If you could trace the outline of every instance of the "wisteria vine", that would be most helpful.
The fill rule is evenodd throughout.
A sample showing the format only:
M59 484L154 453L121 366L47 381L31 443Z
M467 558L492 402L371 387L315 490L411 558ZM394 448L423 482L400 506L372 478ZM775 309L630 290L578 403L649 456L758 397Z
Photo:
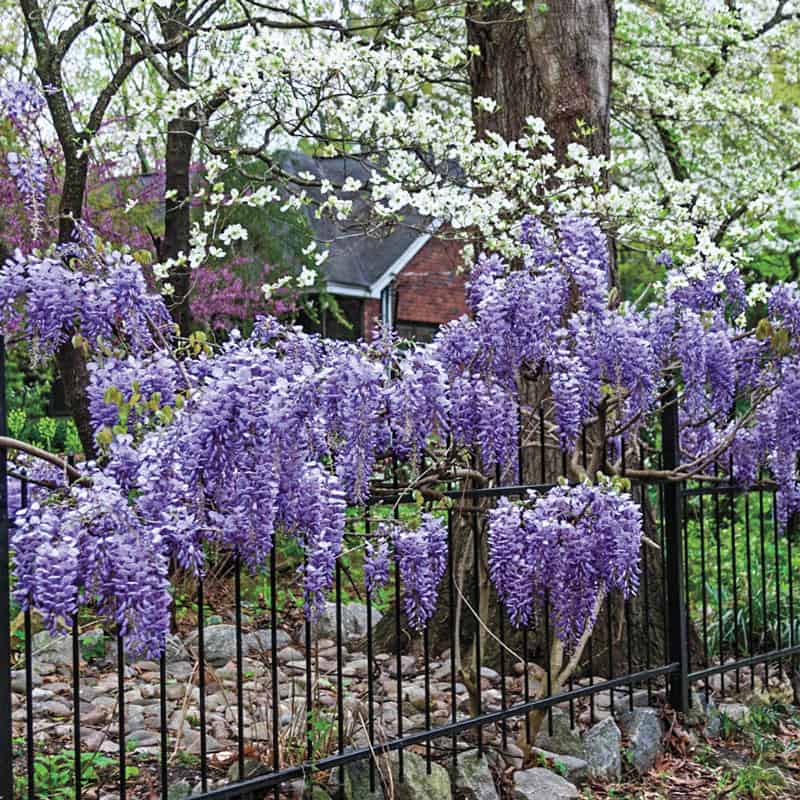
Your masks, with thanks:
M100 244L78 243L70 257L16 254L0 271L0 320L6 333L25 333L41 358L72 341L92 352L90 408L103 457L84 468L85 478L21 514L14 538L19 601L37 607L54 628L90 598L126 632L131 645L155 654L165 639L169 596L164 570L171 560L202 574L208 542L229 549L253 570L263 565L279 535L296 538L306 555L300 568L308 614L314 615L330 590L345 538L346 508L375 500L386 463L394 462L407 474L410 489L481 475L485 481L515 473L521 444L541 437L562 450L572 484L517 504L502 500L489 517L490 577L514 624L528 625L547 596L554 629L566 645L574 645L593 621L594 602L600 593L637 591L642 522L636 503L612 484L624 451L635 452L637 436L651 424L667 379L678 385L682 458L693 475L718 462L746 485L767 470L777 485L780 523L800 508L796 463L800 445L800 352L800 291L792 284L746 291L741 276L732 268L672 266L650 304L620 304L610 285L606 237L590 219L570 215L551 228L529 217L520 225L521 262L511 265L498 256L481 256L474 266L467 289L470 314L443 327L429 346L402 342L381 331L373 341L340 342L323 339L269 317L259 318L247 338L234 329L221 347L180 354L171 349L166 311L159 297L149 294L137 261ZM448 556L446 527L438 513L424 513L415 524L382 526L365 544L365 578L370 594L386 582L394 562L403 588L403 608L411 626L420 629L431 621ZM542 418L529 407L531 388L549 393L551 408ZM144 560L122 555L144 548L154 557ZM423 495L423 505L435 511L437 501Z

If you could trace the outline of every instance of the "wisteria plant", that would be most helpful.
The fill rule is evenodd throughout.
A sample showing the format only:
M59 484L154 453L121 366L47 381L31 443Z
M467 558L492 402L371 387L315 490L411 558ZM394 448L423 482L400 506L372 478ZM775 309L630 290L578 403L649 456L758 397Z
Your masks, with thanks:
M131 647L156 656L163 648L168 625L170 561L202 575L209 542L231 551L253 570L263 565L278 536L294 537L304 550L302 574L307 613L313 617L330 589L343 545L347 504L361 505L381 495L380 466L391 458L408 477L404 490L418 493L428 510L415 525L381 527L366 546L368 591L382 585L394 561L404 590L403 607L411 627L421 630L431 621L448 557L448 534L439 513L437 485L469 482L487 485L515 473L519 451L540 442L565 456L566 484L516 503L501 501L488 517L489 578L513 625L527 626L548 608L553 631L552 679L557 688L575 668L604 596L637 591L642 518L621 477L651 477L638 456L640 444L661 405L666 380L678 387L682 464L667 477L708 477L709 465L732 459L734 479L748 485L767 467L777 485L780 523L800 507L796 468L800 440L797 337L800 332L800 291L792 284L745 293L742 278L733 267L672 268L650 304L621 304L610 286L607 239L592 219L572 215L549 227L529 216L519 224L520 263L482 255L472 270L467 291L471 314L446 325L428 345L403 343L384 331L371 341L330 341L262 316L246 338L234 330L220 348L174 349L162 299L147 292L138 262L87 237L64 258L19 253L0 270L0 318L7 334L25 331L43 357L70 336L92 354L91 411L102 458L73 470L71 484L19 513L13 539L18 602L38 609L54 630L88 601L116 622Z

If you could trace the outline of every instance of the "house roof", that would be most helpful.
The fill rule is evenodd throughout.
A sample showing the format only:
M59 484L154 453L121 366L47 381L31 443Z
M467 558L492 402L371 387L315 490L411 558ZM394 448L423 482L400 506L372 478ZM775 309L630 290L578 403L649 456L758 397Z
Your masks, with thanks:
M353 201L353 213L344 221L317 217L315 206L306 206L306 214L315 239L328 247L329 255L322 267L330 288L346 293L377 297L394 275L402 269L430 238L430 233L421 233L432 228L432 221L410 210L404 214L404 224L379 226L369 214L369 203L359 192L340 193L342 197ZM349 176L365 184L370 180L370 167L361 160L347 157L317 158L298 152L284 152L279 159L283 170L292 175L310 173L321 180L326 179L336 186L341 186ZM305 190L317 202L323 198L318 188L310 187Z

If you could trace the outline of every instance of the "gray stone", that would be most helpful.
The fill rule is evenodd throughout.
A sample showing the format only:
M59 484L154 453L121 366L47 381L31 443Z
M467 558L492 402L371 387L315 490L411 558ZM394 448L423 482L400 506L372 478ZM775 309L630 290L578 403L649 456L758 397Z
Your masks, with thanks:
M59 717L67 717L72 715L72 705L56 700L51 700L46 702L42 706L42 710L50 716Z
M544 750L554 753L573 756L579 758L584 758L584 745L576 728L571 728L569 714L558 708L552 708L552 736L550 735L547 716L543 721L540 731L535 741L536 746Z
M166 639L166 657L168 663L187 661L191 660L191 655L179 636L169 633Z
M105 723L108 718L109 714L107 709L93 704L89 704L81 707L81 723L88 726L101 725Z
M223 666L236 654L236 626L227 624L206 626L204 630L204 655L206 661L214 666ZM196 631L187 640L186 644L196 652L198 648L198 637Z
M104 745L107 741L107 736L105 732L98 730L81 728L81 743L88 751L97 752L102 750Z
M690 695L690 707L684 716L686 723L690 726L698 726L705 722L708 716L708 712L709 708L714 706L713 699L709 696L707 704L705 693L692 689Z
M393 758L392 767L396 800L451 800L451 786L449 776L446 769L432 761L430 775L427 771L426 759L410 751L406 751L403 756L404 770L404 781L400 784L397 759Z
M206 736L206 752L211 753L218 752L224 749L214 737L210 736ZM200 754L201 750L201 738L199 732L189 744L186 751L193 754Z
M593 726L584 736L584 746L585 758L589 765L590 776L600 781L618 781L621 775L621 754L620 750L621 738L621 733L613 719L607 718Z
M177 662L170 663L167 670L169 675L176 680L181 681L187 681L193 673L194 669L193 663L189 661L175 661Z
M571 782L577 785L585 783L589 776L589 770L588 763L583 759L572 756L549 752L535 747L531 751L545 761L546 766Z
M721 715L723 715L735 723L740 723L744 722L749 714L749 709L745 705L738 703L721 703L719 706L719 711Z
M57 666L72 666L72 640L68 635L53 636L47 631L40 631L32 636L31 643L32 653L34 660L41 660Z
M514 775L514 800L573 800L579 797L578 789L565 779L546 769L540 768L535 768L522 771L517 771Z
M654 767L658 758L662 751L662 729L661 722L657 710L646 708L636 708L631 712L621 715L619 722L622 729L629 740L629 746L626 750L626 759L639 775L644 775Z
M289 646L281 649L278 654L278 661L281 663L288 663L292 661L304 661L304 657L302 652L294 647Z
M478 757L473 753L463 754L458 757L455 775L455 787L459 796L467 800L498 800L499 797L488 762L485 757Z
M416 658L412 655L402 655L400 659L400 668L402 676L412 675L416 670ZM397 661L395 657L390 661L389 668L389 676L396 678L397 676Z
M703 736L710 739L718 738L721 732L722 718L717 709L710 709L705 726L703 728Z
M375 768L375 791L370 791L370 764L365 760L346 765L345 774L344 797L348 800L451 800L451 788L449 776L446 770L435 762L431 762L431 775L427 773L426 759L410 751L405 751L403 756L404 772L404 781L400 783L397 753L393 753L388 764L386 758L381 758ZM390 766L393 789L391 797L385 790L387 771Z
M272 648L272 633L271 629L262 629L246 634L243 641L245 655L250 655L265 652L270 652ZM277 629L275 634L277 647L282 648L290 644L291 640L288 634L281 629Z
M416 709L420 711L424 711L426 707L429 698L423 688L412 684L403 689L404 700ZM430 701L431 706L436 705L434 700L431 696Z
M167 792L167 800L184 800L190 796L192 792L192 788L188 780L182 779L170 785Z
M357 603L343 604L341 610L343 639L358 638L365 636L367 631L367 609L365 605ZM328 602L312 628L312 637L318 639L335 639L337 630L336 607L334 603ZM377 625L382 616L378 609L372 608L372 622L373 626ZM304 641L305 632L304 626L297 630L297 639Z
M157 734L143 730L131 731L126 738L126 743L128 744L135 743L135 747L148 747L160 745L160 736Z
M243 765L243 774L240 776L238 761L230 766L227 773L227 781L234 782L249 778L257 777L270 771L270 767L259 760L251 757L245 757Z
M344 797L348 800L386 800L382 785L381 773L378 767L374 767L375 781L375 791L370 791L370 763L366 760L360 760L347 765L344 770Z
M632 697L632 704L634 708L641 708L650 706L652 697L653 704L660 696L663 696L663 692L656 691L648 692L646 689L634 691ZM631 702L629 693L626 691L621 692L615 692L613 710L616 715L625 714L631 710Z

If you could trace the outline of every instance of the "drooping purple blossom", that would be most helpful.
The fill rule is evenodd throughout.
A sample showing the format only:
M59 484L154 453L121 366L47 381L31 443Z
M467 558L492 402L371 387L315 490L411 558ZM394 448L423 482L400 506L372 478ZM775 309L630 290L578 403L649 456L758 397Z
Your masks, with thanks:
M10 80L3 83L0 87L0 104L4 112L15 125L20 125L24 122L37 118L44 108L45 98L33 84L27 82Z
M30 337L33 348L42 357L51 355L78 332L95 348L113 345L116 340L122 340L135 354L159 347L168 330L170 317L162 298L149 291L138 263L128 254L113 250L104 252L99 259L92 258L90 268L84 272L72 269L60 258L23 254L18 251L0 269L0 324L14 328L23 326ZM90 255L78 248L85 259Z
M113 619L133 650L153 656L161 652L169 624L170 593L167 577L169 555L157 533L137 516L126 495L112 479L94 471L91 486L76 485L69 491L70 503L61 507L36 503L19 513L12 535L17 581L14 595L23 608L33 607L41 612L50 630L55 632L68 626L82 602L92 599L102 613Z
M629 495L595 485L582 484L569 487L555 487L541 497L531 492L521 505L503 497L489 516L489 566L492 582L514 625L528 625L535 610L543 610L547 603L555 633L568 648L573 647L593 622L598 596L619 589L626 598L638 590L642 522L640 508Z
M389 546L386 538L381 537L376 540L369 540L365 543L364 564L364 575L367 592L372 596L381 587L387 583L389 578L389 570L391 565L389 553Z
M9 172L16 184L17 189L27 206L35 216L40 217L45 201L45 195L47 180L47 168L42 158L37 154L25 156L15 152L7 152L6 161Z
M426 625L435 611L438 598L438 585L445 571L447 563L447 528L443 518L423 513L419 527L415 529L399 529L394 538L394 547L403 588L403 608L409 623L414 629L420 629Z
M141 645L157 650L167 603L159 569L139 574L125 552L143 546L202 574L206 542L234 551L250 569L259 569L280 535L294 536L305 552L301 573L308 614L313 614L330 590L343 540L345 503L368 501L374 474L388 455L418 467L423 452L451 441L458 458L474 458L487 473L516 464L523 373L550 380L558 439L567 453L606 400L627 440L653 416L665 369L678 380L683 458L701 460L730 437L734 478L747 485L767 466L779 485L777 512L782 525L800 506L796 467L800 443L800 386L795 341L779 351L770 342L745 335L730 317L742 307L741 281L731 271L677 283L664 302L641 312L609 305L607 247L601 231L588 219L570 216L550 231L537 219L522 222L523 260L514 269L492 256L482 258L469 280L472 315L444 326L431 345L404 346L388 331L368 343L330 342L263 317L247 339L235 331L217 352L183 363L193 386L169 425L143 411L109 445L104 473L95 483L107 498L89 510L89 487L74 489L67 502L41 507L20 530L18 571L21 587L54 625L88 597L85 588L104 575L110 586L100 603ZM52 353L75 330L94 345L128 346L115 360L106 355L92 370L92 411L97 428L115 425L119 408L106 391L113 386L127 402L135 392L168 405L185 386L172 354L157 351L151 323L164 318L163 303L148 296L136 263L123 254L101 250L84 235L71 252L95 270L70 270L61 259L17 256L4 266L0 288L0 317L7 327L25 328L41 355ZM490 566L493 580L514 624L527 624L548 597L554 629L572 645L591 622L598 591L636 591L641 523L634 501L602 486L560 487L517 506L501 500L490 523ZM446 561L446 531L440 518L426 515L417 529L388 528L366 546L365 574L370 592L386 581L390 549L399 566L405 613L416 628L430 620ZM794 320L800 320L800 295L790 290L773 296L770 321L795 337ZM756 397L759 410L737 431L730 418L744 398ZM617 431L606 441L611 462L620 456L621 439ZM138 583L152 591L152 608L138 590Z

